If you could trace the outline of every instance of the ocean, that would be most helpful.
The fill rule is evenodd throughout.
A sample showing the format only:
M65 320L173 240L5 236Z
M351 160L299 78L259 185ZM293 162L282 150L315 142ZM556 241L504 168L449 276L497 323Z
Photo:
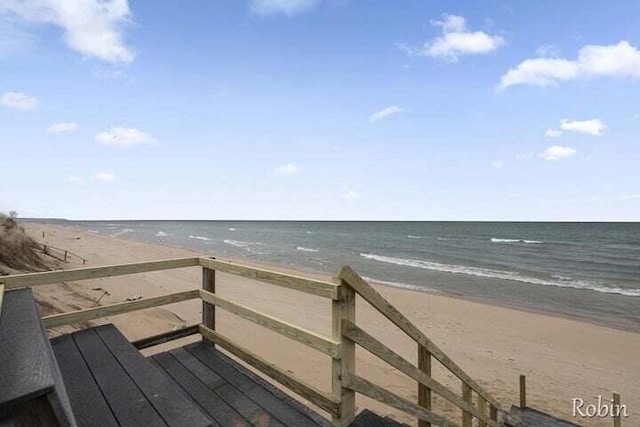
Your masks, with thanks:
M640 223L546 223L518 222L325 222L281 221L64 221L65 225L102 235L189 248L214 256L253 260L307 271L336 274L342 265L349 264L363 276L376 283L421 291L457 296L479 301L550 313L599 323L622 329L640 331Z

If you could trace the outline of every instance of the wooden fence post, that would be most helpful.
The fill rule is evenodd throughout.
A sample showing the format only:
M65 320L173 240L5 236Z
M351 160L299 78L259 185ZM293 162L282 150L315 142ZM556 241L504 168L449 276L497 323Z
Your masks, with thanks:
M210 329L215 330L215 306L204 301L202 303L203 308L202 317L202 324ZM215 270L203 267L202 289L210 292L215 293L215 285L216 279Z
M335 398L340 401L338 410L339 416L332 415L332 426L337 427L345 427L352 423L355 416L355 393L351 390L342 387L342 378L345 373L355 373L355 343L342 335L342 320L348 320L355 323L355 292L344 280L340 280L339 296L339 300L332 300L332 337L334 341L340 342L341 355L332 358L332 393Z
M430 376L431 376L431 353L422 345L418 344L418 368L423 372ZM422 384L418 383L418 404L429 411L431 410L431 390ZM418 422L418 427L431 427L431 423L420 419Z
M67 258L68 252L69 251L65 250L64 255L64 262L67 262Z
M484 416L486 416L486 401L482 396L478 395L477 395L477 408L480 413ZM478 426L481 427L487 427L487 424L483 421L479 420L478 422Z
M493 421L497 421L497 416L498 414L497 407L496 407L492 404L490 404L490 419Z
M621 427L620 401L620 397L619 393L615 392L613 394L613 408L614 414L612 414L613 416L613 423L614 427Z
M519 379L520 397L520 408L524 409L526 406L526 379L525 375L520 375Z
M473 406L472 399L472 388L464 382L462 384L462 398L469 406ZM472 414L464 410L462 412L462 427L472 427Z

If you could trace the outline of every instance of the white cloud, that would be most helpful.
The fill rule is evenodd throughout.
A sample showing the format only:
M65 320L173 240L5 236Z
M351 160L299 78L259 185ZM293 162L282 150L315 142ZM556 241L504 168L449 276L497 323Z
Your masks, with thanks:
M106 172L100 172L95 174L90 178L94 181L106 183L110 183L115 181L116 180L116 176L114 174Z
M420 48L414 48L401 44L397 46L407 54L443 58L453 62L457 62L460 56L472 54L486 54L496 50L505 44L505 40L501 36L493 35L480 31L469 31L466 26L465 18L461 16L451 15L444 14L441 21L431 21L432 26L441 27L442 34L431 41L427 42Z
M584 133L596 136L599 136L606 127L602 121L598 119L590 119L592 120L576 121L562 120L560 127L564 130L569 131Z
M77 123L71 122L60 122L62 123L57 123L52 125L47 128L47 132L52 133L56 133L69 132L77 129Z
M399 113L405 110L403 110L403 109L395 105L394 105L373 113L374 114L371 114L369 118L369 122L372 123L391 115Z
M341 196L342 199L346 201L354 201L362 199L360 193L354 190L350 190L345 193Z
M300 167L297 164L293 163L288 163L286 164L275 168L273 172L279 175L290 175L298 173L300 171Z
M68 182L75 185L80 185L84 184L84 179L80 177L76 176L69 176L67 179Z
M37 24L57 26L64 31L64 41L71 48L86 56L95 57L104 61L130 63L136 55L124 43L122 35L122 26L131 23L131 14L127 0L31 0L27 1L17 0L3 0L0 4L0 12L10 12L17 18L27 24Z
M549 147L545 150L539 154L540 157L547 160L557 160L571 157L576 154L576 150L572 148L567 146L562 146L554 145Z
M23 111L34 110L37 106L38 102L36 97L27 95L23 93L19 92L5 92L0 99L0 104L7 107Z
M287 16L291 16L308 11L315 7L321 0L251 0L251 8L252 12L261 15L270 15L283 14Z
M501 160L495 160L491 162L491 166L494 168L499 169L503 168L505 166L505 162Z
M555 129L549 129L545 132L545 136L549 138L557 138L561 136L562 135L562 131Z
M156 139L148 134L137 129L131 128L116 127L109 130L110 131L101 132L95 135L95 140L99 143L107 146L122 147L126 148L138 145L147 145L156 143Z
M621 41L615 45L588 45L581 48L576 59L572 60L547 56L525 60L502 76L499 86L502 89L515 85L526 84L545 87L554 85L559 82L583 78L609 77L616 78L640 78L640 51L626 41Z

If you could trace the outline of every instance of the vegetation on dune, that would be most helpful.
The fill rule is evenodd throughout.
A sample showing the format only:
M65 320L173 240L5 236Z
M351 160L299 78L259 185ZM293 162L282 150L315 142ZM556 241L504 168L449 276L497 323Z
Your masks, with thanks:
M18 222L16 212L10 212L9 216L0 212L0 274L2 274L2 267L5 266L12 269L29 271L46 268L45 264L41 258L37 250L38 246L37 242L27 235L24 229Z

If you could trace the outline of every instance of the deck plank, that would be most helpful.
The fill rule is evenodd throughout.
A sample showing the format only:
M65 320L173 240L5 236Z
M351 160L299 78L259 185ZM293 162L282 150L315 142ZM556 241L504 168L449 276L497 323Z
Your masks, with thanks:
M73 333L75 342L97 383L110 406L120 426L163 426L167 425L115 358L93 328Z
M117 421L85 362L72 336L67 334L52 339L51 343L66 386L75 417L79 427L118 427Z
M250 424L237 412L221 398L214 391L210 389L169 353L161 353L152 357L167 373L207 414L221 426L241 426L248 427Z
M30 289L5 292L4 306L0 323L0 349L0 376L4 385L0 389L0 410L48 394L54 390L54 379L50 364L46 354L47 349L41 333L40 318Z
M183 394L178 391L166 377L160 374L120 332L112 324L94 327L98 335L106 345L127 373L168 425L174 427L181 427L187 425L191 427L208 426L212 423L195 408L191 401Z
M273 386L267 387L252 378L256 375L234 363L237 367L225 361L223 356L207 342L200 342L185 346L181 349L191 354L255 402L280 421L286 425L305 427L316 427L326 425L329 423L317 414L313 419L306 414L312 410L305 407L303 412L297 409L302 405Z

